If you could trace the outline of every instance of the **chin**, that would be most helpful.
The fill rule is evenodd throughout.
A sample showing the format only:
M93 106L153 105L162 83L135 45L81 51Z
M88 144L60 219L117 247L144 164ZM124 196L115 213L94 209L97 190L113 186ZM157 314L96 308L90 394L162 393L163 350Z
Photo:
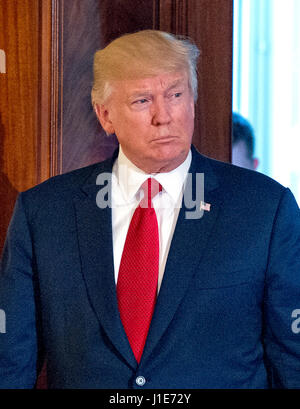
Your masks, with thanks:
M150 173L167 172L172 170L179 166L186 158L188 152L183 151L178 154L173 153L162 155L157 155L151 159L148 163L149 164L149 168L151 168L151 172L148 173ZM147 163L146 160L145 163Z
M176 146L172 145L174 146L169 146L161 147L161 149L157 151L155 156L160 159L163 160L181 160L181 159L186 157L188 153L189 149L190 148L180 146Z

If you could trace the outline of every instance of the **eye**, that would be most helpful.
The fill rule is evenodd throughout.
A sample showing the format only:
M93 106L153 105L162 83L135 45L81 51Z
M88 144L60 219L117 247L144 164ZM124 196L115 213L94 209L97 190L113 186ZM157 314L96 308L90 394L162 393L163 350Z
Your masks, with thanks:
M141 98L141 99L134 101L133 104L141 105L146 103L149 101L145 98Z
M171 94L170 93L169 98L170 100L174 99L178 99L181 98L181 97L183 93L184 92L175 92Z

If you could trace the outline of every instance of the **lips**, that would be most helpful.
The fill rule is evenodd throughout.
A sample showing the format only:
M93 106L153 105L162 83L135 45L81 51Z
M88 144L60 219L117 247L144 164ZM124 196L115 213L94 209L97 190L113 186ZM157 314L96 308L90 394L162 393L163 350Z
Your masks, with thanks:
M168 142L174 139L175 137L176 139L176 137L172 135L167 135L169 136L165 136L159 137L154 139L153 142L159 142L163 143L164 142Z

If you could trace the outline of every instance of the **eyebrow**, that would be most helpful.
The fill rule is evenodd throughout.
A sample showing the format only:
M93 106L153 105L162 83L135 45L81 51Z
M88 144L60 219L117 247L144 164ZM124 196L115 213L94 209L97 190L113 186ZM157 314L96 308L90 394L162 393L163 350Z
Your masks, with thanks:
M153 93L149 90L145 89L144 91L140 90L138 90L134 92L130 95L130 98L136 98L144 96L148 96L152 94ZM171 83L170 86L164 91L167 92L177 87L178 86L183 84L184 78L180 78Z
M170 85L167 89L167 91L171 90L171 89L175 88L180 85L183 85L184 78L179 78L178 80L174 81L174 83Z
M146 91L137 91L131 94L130 93L130 98L136 98L144 96L148 96L152 94L151 93L149 90L144 90Z

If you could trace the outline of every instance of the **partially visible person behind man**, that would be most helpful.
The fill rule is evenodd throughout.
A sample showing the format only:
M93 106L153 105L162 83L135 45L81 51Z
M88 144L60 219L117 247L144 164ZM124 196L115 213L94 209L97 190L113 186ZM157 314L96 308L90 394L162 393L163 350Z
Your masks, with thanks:
M198 152L191 144L194 128L194 105L197 98L197 47L189 40L156 30L146 30L118 38L95 55L92 99L95 112L104 130L109 134L116 134L121 148L108 160L59 176L20 194L8 232L0 271L0 308L6 313L6 333L0 334L0 388L34 388L41 358L46 354L49 388L155 389L206 388L300 388L300 346L298 330L298 317L300 306L300 222L299 209L290 190L262 174L208 158ZM196 200L185 200L190 192ZM200 201L197 193L204 191Z
M232 164L252 170L256 170L259 164L258 159L254 157L255 134L253 128L248 120L246 120L243 116L239 114L234 112L232 116Z

